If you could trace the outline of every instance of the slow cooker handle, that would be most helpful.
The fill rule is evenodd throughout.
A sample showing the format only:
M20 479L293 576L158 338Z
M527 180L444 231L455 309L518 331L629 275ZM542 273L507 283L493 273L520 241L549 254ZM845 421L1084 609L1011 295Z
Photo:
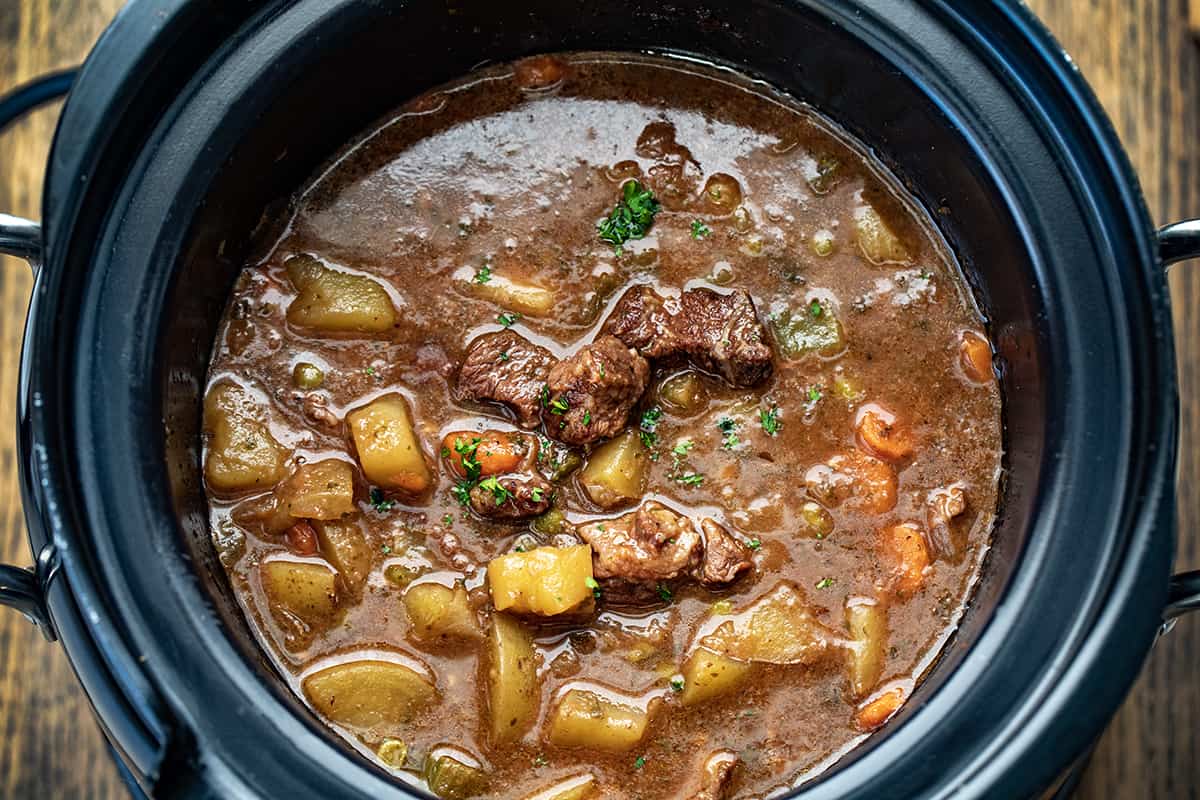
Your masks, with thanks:
M57 565L54 548L46 548L39 557L37 567L30 569L0 563L0 605L15 608L36 624L48 639L56 638L45 600L45 589ZM0 98L0 132L34 108L66 95L76 76L74 69L44 75ZM15 256L28 262L36 275L42 260L42 240L40 223L0 212L0 254Z

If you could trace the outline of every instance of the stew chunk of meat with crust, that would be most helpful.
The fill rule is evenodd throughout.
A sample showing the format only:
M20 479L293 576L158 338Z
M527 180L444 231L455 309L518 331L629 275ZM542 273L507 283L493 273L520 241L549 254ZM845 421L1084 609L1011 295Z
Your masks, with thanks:
M448 800L747 800L786 793L902 711L959 619L989 547L1001 465L1000 399L989 337L956 261L923 209L867 150L813 110L729 73L663 57L577 52L488 67L410 101L346 148L268 217L231 297L214 348L206 389L202 447L213 544L252 629L302 702L393 779Z

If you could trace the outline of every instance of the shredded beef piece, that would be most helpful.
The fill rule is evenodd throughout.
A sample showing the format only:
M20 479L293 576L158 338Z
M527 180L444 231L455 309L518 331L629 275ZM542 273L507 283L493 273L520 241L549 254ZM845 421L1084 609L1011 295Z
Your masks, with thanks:
M585 444L613 436L625 427L630 411L643 393L649 376L649 367L645 359L613 337L603 336L552 367L546 381L547 390L541 411L542 419L548 433L561 441L572 444Z
M726 800L730 796L735 773L741 762L739 757L735 752L728 750L718 750L710 755L703 766L700 789L690 800Z
M528 341L514 331L504 330L481 335L470 343L457 379L456 396L458 400L489 401L511 406L523 428L537 426L540 394L548 376L557 360L549 351Z
M639 285L631 288L619 299L603 330L650 359L686 359L701 369L720 376L734 386L745 387L756 385L770 374L772 367L771 351L751 298L743 289L723 294L704 288L688 289L678 298L662 298L649 286Z
M470 505L473 511L483 517L494 519L524 519L540 515L551 507L554 491L554 486L538 475L528 474L510 474L496 477L494 483L489 478L474 487L469 492Z
M744 572L752 568L751 551L743 543L714 521L706 518L700 523L704 536L704 558L696 573L697 579L707 587L731 583Z

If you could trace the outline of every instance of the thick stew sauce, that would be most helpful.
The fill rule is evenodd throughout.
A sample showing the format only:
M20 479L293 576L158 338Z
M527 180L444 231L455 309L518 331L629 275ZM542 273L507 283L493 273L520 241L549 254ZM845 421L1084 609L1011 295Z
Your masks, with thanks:
M243 269L215 345L205 403L205 464L214 538L247 618L287 680L317 715L378 764L444 798L758 798L810 779L899 711L957 624L986 550L996 510L1001 458L1000 396L983 322L961 273L928 217L866 151L810 109L729 72L661 58L577 53L488 69L416 99L335 157L264 230L264 256Z

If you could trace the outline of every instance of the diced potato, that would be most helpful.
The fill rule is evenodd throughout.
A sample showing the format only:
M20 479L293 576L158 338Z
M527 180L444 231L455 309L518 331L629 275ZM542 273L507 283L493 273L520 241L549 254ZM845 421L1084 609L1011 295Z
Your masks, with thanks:
M992 354L991 347L987 339L973 331L964 331L961 336L959 348L960 360L963 370L969 379L977 383L986 383L994 380L994 374L992 366Z
M537 715L539 700L537 677L537 663L531 634L520 622L503 613L493 613L487 647L487 678L486 682L492 744L504 744L519 738L529 724Z
M548 739L554 745L566 747L578 747L615 752L626 751L637 745L644 735L649 716L648 712L636 706L633 700L628 704L615 701L591 691L580 689L571 689L562 696L550 720Z
M342 576L348 586L357 592L364 584L373 562L374 554L363 533L354 519L333 521L318 521L314 523L321 551Z
M499 475L516 471L524 459L530 455L530 448L536 448L536 440L519 433L489 430L482 432L460 431L451 432L443 438L441 452L455 474L461 477L468 477L468 471L463 462L473 466L477 464L479 468L478 477Z
M302 683L304 694L317 711L335 723L361 728L381 726L392 727L408 723L416 713L432 704L438 697L432 682L424 675L405 665L391 661L365 659L337 664L320 670L306 677Z
M851 641L846 649L851 693L856 697L864 697L874 689L881 676L884 664L884 655L888 632L887 612L884 606L869 598L853 598L846 604L845 615Z
M701 645L736 660L784 664L811 664L823 656L838 637L814 618L802 592L793 583L781 582L730 621L724 622L713 633L702 640Z
M669 377L659 386L659 396L665 405L673 412L689 416L696 414L702 411L708 400L707 393L702 379L696 372L689 370Z
M923 585L926 572L930 565L930 557L922 530L915 523L908 522L886 527L882 533L884 551L896 568L895 589L902 594L911 594Z
M455 274L455 284L460 291L489 301L509 311L514 311L529 316L539 317L546 316L552 312L557 302L555 293L551 290L530 282L506 276L490 270L473 271L468 268Z
M350 413L347 417L360 463L367 478L377 485L419 495L431 486L432 477L419 441L414 431L407 403L400 394L387 394Z
M288 259L285 266L289 277L299 293L287 309L287 319L296 326L330 332L379 333L388 331L397 324L397 315L391 299L380 283L371 278L330 269L310 255L297 255Z
M355 512L353 471L349 463L336 459L327 459L320 461L301 465L279 485L275 493L283 510L293 518L331 520Z
M904 685L894 684L881 692L875 697L859 707L854 716L854 721L857 728L865 732L874 730L880 727L892 716L897 712L907 697L907 691Z
M865 257L874 264L907 264L911 262L911 255L900 239L883 220L876 209L867 203L856 209L854 216L854 225L857 244Z
M232 493L270 487L284 476L287 453L271 434L262 418L262 411L241 387L231 383L222 383L212 388L204 401L204 430L210 434L205 464L205 477L210 487L217 492Z
M516 613L550 616L572 611L593 599L592 590L588 585L592 578L592 550L587 544L562 548L542 547L522 553L512 553L493 559L487 566L488 580L494 606L499 611L510 610Z
M634 503L642 497L650 462L648 454L637 433L632 430L628 430L617 437L597 447L589 456L586 464L579 474L578 479L591 501L602 508L609 509Z
M704 647L698 647L683 665L681 670L684 680L684 688L680 699L684 706L693 706L732 692L746 680L753 668L750 663L735 660Z
M407 763L408 751L407 745L403 740L392 738L388 738L381 743L376 752L378 759L392 769L403 769Z
M264 562L259 569L263 587L272 606L281 608L310 626L320 626L332 621L339 609L336 573L324 563L275 559Z
M858 416L856 427L857 440L860 446L869 453L879 459L895 462L902 461L912 455L915 449L914 437L909 427L898 420L895 415L883 408L872 404L862 409Z
M467 763L464 759L468 757L463 753L463 760L445 752L427 756L423 772L427 786L432 793L443 800L463 800L480 796L486 792L488 783L486 774L479 766Z
M563 780L546 789L529 796L524 800L585 800L594 794L596 787L596 781L593 775L585 774Z
M787 358L798 358L814 353L828 356L838 353L844 346L842 327L832 307L818 302L794 309L788 308L773 314L770 319L770 324L781 355Z
M829 512L816 502L806 500L800 507L800 518L803 526L800 531L802 535L820 539L824 538L832 533L835 523Z
M440 643L450 640L477 640L482 638L483 634L465 587L458 585L452 589L440 584L430 582L410 586L404 594L403 600L411 625L410 631L417 639L429 643Z

